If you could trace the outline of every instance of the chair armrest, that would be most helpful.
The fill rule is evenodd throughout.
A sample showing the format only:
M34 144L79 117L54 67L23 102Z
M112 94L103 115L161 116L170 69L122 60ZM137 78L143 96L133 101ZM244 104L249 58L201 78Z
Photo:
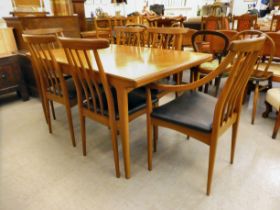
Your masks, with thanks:
M228 55L222 62L218 67L217 69L208 74L204 77L198 80L191 83L186 84L174 85L170 85L157 83L153 83L147 86L147 88L153 89L164 90L164 91L177 92L191 90L193 90L204 85L208 83L214 79L219 75L224 72L228 70L228 64L234 59L234 55Z

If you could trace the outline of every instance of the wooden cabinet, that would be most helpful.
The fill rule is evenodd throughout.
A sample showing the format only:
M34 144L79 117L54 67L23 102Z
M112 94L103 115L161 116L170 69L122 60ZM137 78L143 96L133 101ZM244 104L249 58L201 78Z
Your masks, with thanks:
M0 94L5 94L11 92L17 91L17 92L22 98L25 101L29 99L29 95L26 86L21 69L19 63L19 59L18 55L14 54L12 55L8 55L0 56Z

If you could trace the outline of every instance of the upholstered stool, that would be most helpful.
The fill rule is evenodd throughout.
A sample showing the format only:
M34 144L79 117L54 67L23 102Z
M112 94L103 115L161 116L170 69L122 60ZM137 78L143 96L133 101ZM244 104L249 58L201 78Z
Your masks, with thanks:
M267 110L263 113L263 117L265 118L268 117L269 112L273 111L272 110L272 107L276 109L278 113L277 116L276 122L275 123L273 132L272 137L274 140L276 137L277 133L280 126L280 114L279 110L280 106L280 88L272 88L267 91L266 98L266 102L265 100Z

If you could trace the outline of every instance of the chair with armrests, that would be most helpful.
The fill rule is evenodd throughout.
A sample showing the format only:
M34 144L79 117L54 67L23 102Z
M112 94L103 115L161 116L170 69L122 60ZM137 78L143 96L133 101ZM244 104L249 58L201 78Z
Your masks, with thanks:
M121 27L115 27L114 30L116 37L116 44L120 45L137 46L143 46L145 45L144 40L144 33L146 29L144 27L132 26L125 26Z
M273 32L280 31L280 15L276 15L274 14L272 18L271 24L270 27L270 31Z
M210 150L209 155L209 162L207 188L207 195L210 195L218 139L226 130L232 126L232 133L230 163L233 163L234 157L237 133L244 91L258 56L263 47L265 41L265 37L261 37L250 40L233 41L230 46L229 52L217 69L201 79L189 84L174 85L152 84L147 89L148 111L147 110L148 152L148 169L152 171L152 153L153 147L152 130L152 126L160 126L172 129L193 137L209 146ZM232 65L231 71L229 72L229 76L221 93L218 98L213 97L195 90L200 86L208 83L226 70L228 65ZM154 88L167 91L185 91L181 96L159 107L152 108L150 88ZM158 140L154 139L154 147Z
M257 26L257 15L251 14L244 14L240 16L233 16L232 27L233 31L235 28L236 23L237 25L236 31L237 30L239 32L244 30L248 30L255 29Z
M260 91L270 89L272 86L272 81L273 73L270 69L276 49L275 43L273 39L267 34L260 31L254 30L246 30L248 31L243 31L237 34L234 38L235 39L248 39L256 37L265 36L267 37L264 47L262 51L259 56L258 62L256 64L254 68L255 70L253 71L248 84L248 89L251 86L255 87L254 88L253 106L251 118L251 124L254 124L257 109L257 105ZM264 59L266 62L261 63Z
M102 61L99 55L98 50L110 47L107 39L89 39L67 38L59 38L59 39L64 49L69 65L72 66L73 77L76 87L81 128L83 155L86 155L87 151L86 146L86 134L85 119L88 118L98 122L109 127L111 131L116 175L118 177L120 177L117 141L117 131L120 125L117 101L116 90L110 85L104 68L103 69ZM146 98L136 95L133 91L128 94L128 107L129 119L130 121L145 113L146 113ZM157 102L157 100L153 98L153 103Z
M76 146L75 139L73 123L72 118L71 108L77 104L77 100L75 88L74 83L72 79L68 79L66 80L59 65L58 64L52 52L57 41L57 37L53 35L28 35L24 34L23 38L28 45L29 50L31 54L32 62L38 74L40 80L42 95L44 100L41 101L44 103L46 117L49 128L49 132L52 133L52 128L50 114L50 110L49 103L54 101L65 106L67 117L72 143L74 147Z
M192 42L194 50L194 51L199 52L210 53L214 56L213 57L212 61L207 62L203 63L197 67L192 69L191 74L191 81L199 79L201 77L203 77L213 71L218 67L221 62L222 58L227 54L229 43L229 34L228 36L223 33L219 31L210 31L206 30L204 31L199 31L193 34L192 38ZM220 75L216 78L215 79L215 85L216 87L215 96L217 96L219 92L219 88L221 79L225 74L224 72L224 75ZM208 84L206 84L205 87L205 93L209 92L208 91Z

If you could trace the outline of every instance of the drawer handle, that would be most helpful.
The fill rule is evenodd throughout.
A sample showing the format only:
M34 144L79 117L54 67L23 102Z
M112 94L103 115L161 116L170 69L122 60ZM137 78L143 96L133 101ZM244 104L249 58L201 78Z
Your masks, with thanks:
M2 79L6 79L7 77L7 76L4 72L1 76Z

